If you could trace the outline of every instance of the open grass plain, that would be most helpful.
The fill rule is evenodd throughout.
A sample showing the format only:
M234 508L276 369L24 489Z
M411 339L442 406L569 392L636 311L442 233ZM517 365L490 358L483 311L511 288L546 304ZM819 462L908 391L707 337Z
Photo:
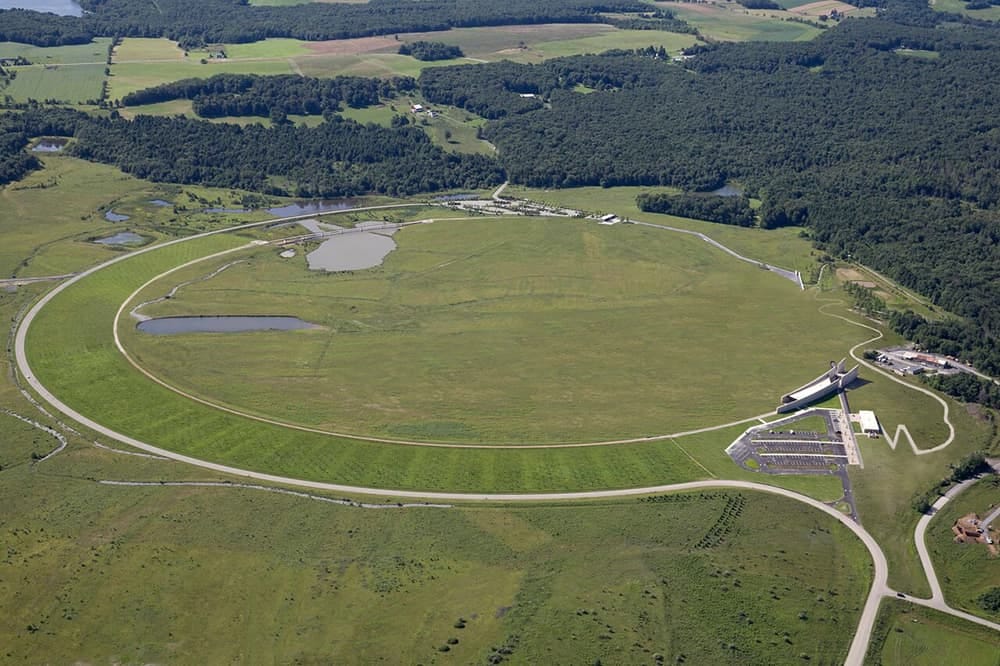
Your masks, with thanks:
M824 316L794 284L738 261L694 238L633 226L604 227L577 220L511 218L439 223L406 229L395 235L399 246L379 269L348 275L324 275L308 271L302 258L288 262L268 248L210 280L191 285L168 301L144 310L146 315L279 313L296 315L324 329L246 336L202 335L161 337L134 333L131 321L122 326L126 344L145 367L183 390L258 414L339 432L406 439L501 444L598 441L685 431L730 422L772 410L780 397L780 385L791 387L814 376L832 356L845 354L845 341L862 341L864 332ZM226 257L155 283L137 297L139 302L167 292L175 283L211 273ZM761 338L786 348L778 360L758 343ZM239 365L242 382L234 385L226 370Z
M1000 661L1000 639L990 630L934 610L892 599L883 602L866 662L886 666L936 666L942 663L943 654L948 662L970 666L996 666Z
M951 605L995 621L1000 620L1000 613L990 613L976 603L977 598L992 587L1000 587L1000 558L993 555L985 544L955 544L952 527L957 519L970 513L977 513L982 519L995 509L1000 500L1000 479L995 475L982 480L953 499L935 516L927 533L927 545L947 600ZM1000 523L994 522L994 530Z
M23 458L32 447L22 439L6 440L20 451L20 463L0 470L6 552L0 563L0 637L5 661L156 663L249 661L368 663L482 663L498 653L508 663L651 662L657 653L672 664L793 663L805 655L832 663L843 660L870 578L870 562L862 546L839 524L785 500L752 493L708 492L605 505L367 509L233 487L105 486L93 479L124 478L171 479L190 468L102 451L82 442L54 459L32 466ZM759 537L780 530L779 543Z
M771 10L750 10L734 2L691 3L683 2L653 2L658 6L668 9L697 29L704 38L715 41L808 41L820 34L822 28L801 21L802 17L789 11Z

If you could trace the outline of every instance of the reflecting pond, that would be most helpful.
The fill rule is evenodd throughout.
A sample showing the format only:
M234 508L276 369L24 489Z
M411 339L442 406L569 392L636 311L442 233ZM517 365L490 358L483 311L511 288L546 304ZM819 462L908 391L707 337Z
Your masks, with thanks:
M66 145L69 139L63 138L41 138L31 149L32 152L48 153L53 153L61 151Z
M292 316L174 316L149 319L141 322L137 326L138 330L155 335L162 335L209 332L214 333L230 333L279 330L294 330L314 328L318 326Z
M99 244L110 245L142 244L146 239L142 236L132 232L121 232L108 237L92 241Z
M111 222L123 222L131 218L127 215L116 213L112 210L108 210L104 215L105 219Z

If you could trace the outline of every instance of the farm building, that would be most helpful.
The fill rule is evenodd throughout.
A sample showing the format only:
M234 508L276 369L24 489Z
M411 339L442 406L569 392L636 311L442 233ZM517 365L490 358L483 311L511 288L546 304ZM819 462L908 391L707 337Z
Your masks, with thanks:
M880 425L874 412L869 410L859 410L859 418L861 426L863 432L870 437L877 437L881 432Z

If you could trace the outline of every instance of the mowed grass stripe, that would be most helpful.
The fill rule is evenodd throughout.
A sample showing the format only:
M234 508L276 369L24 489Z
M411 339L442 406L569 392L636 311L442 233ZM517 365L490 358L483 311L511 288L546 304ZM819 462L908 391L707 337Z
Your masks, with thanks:
M403 489L516 492L599 489L665 483L701 478L705 474L668 442L586 449L502 450L437 449L378 444L303 433L226 414L188 400L147 380L128 365L114 348L110 325L118 306L138 284L175 265L242 243L234 237L218 236L185 243L124 261L92 275L58 295L37 317L28 336L27 350L35 376L71 407L120 432L181 453L254 470L315 480ZM233 382L239 382L238 368L234 368Z

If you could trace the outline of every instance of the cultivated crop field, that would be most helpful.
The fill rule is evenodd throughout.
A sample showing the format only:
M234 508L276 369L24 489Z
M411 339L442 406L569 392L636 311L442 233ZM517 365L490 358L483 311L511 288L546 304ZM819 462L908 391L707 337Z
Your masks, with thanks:
M758 11L748 10L736 3L695 4L680 2L656 2L655 4L674 11L679 17L698 29L706 37L726 41L807 41L813 39L820 33L822 29L806 24L787 20L792 14L772 10Z
M393 438L489 444L601 441L685 431L737 420L773 410L782 391L811 377L865 332L819 314L816 304L792 283L730 257L699 240L632 226L605 227L575 220L513 219L426 224L397 233L399 247L381 268L348 275L324 275L308 271L302 258L286 262L269 249L213 278L190 286L168 301L144 310L144 315L290 313L325 328L288 334L153 336L134 333L126 321L127 344L142 365L183 390L255 413L334 431ZM171 277L139 295L140 302L164 293L177 283L215 270L208 264ZM232 382L226 368L239 367L241 382ZM776 345L785 349L778 358L771 353Z

